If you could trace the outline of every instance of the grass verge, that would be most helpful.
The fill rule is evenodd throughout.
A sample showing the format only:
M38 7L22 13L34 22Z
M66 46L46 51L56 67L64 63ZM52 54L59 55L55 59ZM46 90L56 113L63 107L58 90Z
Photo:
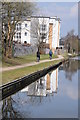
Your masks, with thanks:
M26 67L18 69L8 71L2 72L2 83L0 83L1 84L5 84L19 78L34 72L45 68L55 64L61 61L62 60L55 60L57 61L52 61L44 63L41 63L37 65Z
M10 58L4 58L2 61L2 67L6 67L13 66L20 65L33 62L36 61L36 55L27 55L25 56L17 57L9 59ZM40 55L40 60L44 60L49 59L49 55L47 54L43 55ZM52 58L58 58L57 55L53 55Z

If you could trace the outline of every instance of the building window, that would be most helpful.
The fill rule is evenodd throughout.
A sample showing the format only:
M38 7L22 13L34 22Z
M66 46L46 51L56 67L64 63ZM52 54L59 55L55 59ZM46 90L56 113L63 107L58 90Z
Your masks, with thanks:
M21 30L21 23L18 23L16 26L16 30L18 31Z
M44 31L46 30L46 25L44 24L41 25L41 30Z
M25 32L25 36L27 36L27 32Z
M19 36L20 39L21 37L21 33L20 32L18 36Z
M21 39L21 33L17 33L17 34L16 38L19 39L17 38Z
M17 34L17 38L18 40L18 36Z
M27 24L25 24L25 27L27 27Z
M41 39L45 39L47 37L45 33L40 33L40 35Z

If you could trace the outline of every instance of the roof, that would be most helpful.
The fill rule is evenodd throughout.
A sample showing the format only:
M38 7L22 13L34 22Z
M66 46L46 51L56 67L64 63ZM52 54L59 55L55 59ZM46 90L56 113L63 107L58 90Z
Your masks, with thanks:
M32 16L27 16L27 19L20 20L23 21L31 21L31 18L45 18L54 19L60 22L61 21L60 18L59 18L56 16L51 17L47 16L39 16L36 15Z
M39 16L35 15L30 17L37 18L51 18L47 16Z
M51 17L47 16L40 16L34 15L30 17L35 18L45 18L54 19L60 21L61 21L60 18L59 18L56 16Z

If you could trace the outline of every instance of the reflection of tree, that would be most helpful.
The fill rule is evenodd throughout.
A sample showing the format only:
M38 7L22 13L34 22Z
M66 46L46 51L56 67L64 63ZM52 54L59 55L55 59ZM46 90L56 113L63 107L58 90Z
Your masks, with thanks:
M66 78L69 78L67 79L72 80L72 77L74 73L78 70L78 61L76 60L77 61L73 60L70 60L70 61L64 64L63 65L63 69L65 70L65 74Z
M28 118L31 117L31 111L28 110L35 106L40 106L46 103L50 103L53 99L52 95L53 95L55 94L51 93L53 89L52 90L52 86L54 88L56 84L56 82L55 84L56 80L56 74L52 74L55 73L56 73L56 71L52 71L48 73L51 84L50 88L51 92L50 91L48 95L47 92L46 87L46 83L45 81L47 80L45 76L36 81L30 85L29 85L27 90L28 93L22 95L22 93L20 92L15 95L16 96L11 97L11 96L4 100L3 99L2 114L3 118L14 118L12 119L16 118L20 118L20 114L19 116L20 113L22 118L23 117L26 115ZM44 93L45 91L47 95L46 99L45 99L43 91ZM15 110L15 108L18 104L19 108L17 112L17 110ZM40 94L38 93L39 91L38 91L39 89L42 94ZM55 81L55 82L53 82L51 81ZM42 95L43 93L43 96Z
M12 96L9 97L4 100L3 100L2 113L2 117L5 118L18 118L18 114L17 113L13 107L13 102L14 102L12 98L10 97Z

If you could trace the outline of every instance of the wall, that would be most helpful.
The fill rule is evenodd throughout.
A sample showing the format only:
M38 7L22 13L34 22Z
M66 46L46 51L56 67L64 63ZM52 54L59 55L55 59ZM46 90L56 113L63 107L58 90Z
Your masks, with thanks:
M50 30L50 34L51 34L49 38L50 48L51 48L53 52L54 54L54 52L57 46L58 47L59 47L60 33L60 24L59 20L58 20L55 18L50 18L49 24L53 24L53 28ZM51 40L50 41L50 39L51 39ZM51 41L53 42L50 42Z
M57 46L58 44L57 45L58 39L58 21L55 21L55 25L53 29L53 41L52 46L55 50L57 48L55 47L59 47Z
M52 44L53 32L53 23L49 23L49 38L48 42L50 47L51 50L52 48Z
M29 46L24 46L21 44L16 44L14 47L14 56L17 57L15 56L20 56L32 54L36 54L37 50L38 49L34 46L31 46L27 47Z

